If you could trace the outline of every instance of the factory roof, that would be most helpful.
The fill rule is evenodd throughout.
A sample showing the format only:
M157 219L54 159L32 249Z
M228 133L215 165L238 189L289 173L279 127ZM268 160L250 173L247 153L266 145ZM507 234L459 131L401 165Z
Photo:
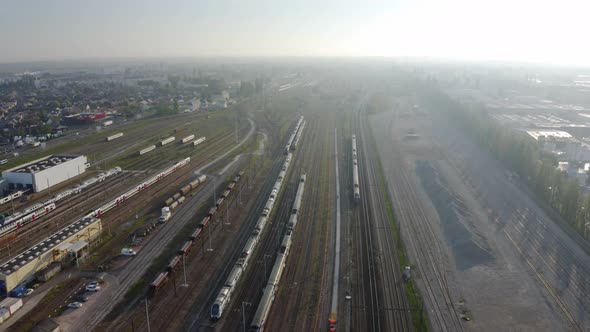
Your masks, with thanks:
M14 173L32 173L32 174L54 167L58 165L76 158L80 157L80 155L50 155L26 164L18 166L14 168L4 171L3 173L11 172Z
M77 221L41 241L31 248L23 252L9 261L0 266L0 273L7 276L13 273L33 259L50 250L58 249L60 245L65 240L99 219L94 218L85 218ZM67 249L71 245L66 245L61 247L63 250Z
M527 131L527 134L531 136L533 139L538 140L541 138L568 139L572 139L574 137L568 133L564 131L560 131L540 130L529 130L531 131Z

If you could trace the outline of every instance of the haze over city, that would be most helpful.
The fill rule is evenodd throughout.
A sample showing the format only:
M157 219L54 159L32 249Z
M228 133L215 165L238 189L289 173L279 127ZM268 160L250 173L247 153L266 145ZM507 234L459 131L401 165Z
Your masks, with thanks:
M2 1L0 15L0 62L73 59L85 58L227 56L323 56L424 57L463 60L485 60L533 62L573 65L587 65L590 61L590 46L586 41L586 15L590 10L590 2L575 0L555 1L421 0L383 1L379 0L357 1L350 0L328 1L275 1L271 0L169 1L146 0L118 1L84 1L61 0L57 1Z
M373 0L361 1L199 0L0 1L0 332L103 332L157 332L328 331L407 332L590 331L590 45L587 41L589 1L477 0Z

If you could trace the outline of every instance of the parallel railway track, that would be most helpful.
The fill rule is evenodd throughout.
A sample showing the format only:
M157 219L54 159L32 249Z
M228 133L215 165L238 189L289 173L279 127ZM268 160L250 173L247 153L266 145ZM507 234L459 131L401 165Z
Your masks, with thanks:
M379 302L376 316L378 323L373 325L376 331L384 329L392 331L409 331L413 329L411 310L415 308L410 308L402 278L402 267L400 263L393 238L392 226L386 213L386 204L380 190L379 182L383 181L377 176L380 170L371 156L377 155L370 143L370 136L365 114L359 112L360 147L359 151L360 161L361 184L363 191L361 209L365 210L369 209L372 213L364 212L366 224L362 227L365 231L366 245L374 264L378 267L375 279L380 283L380 287L375 289L375 294ZM376 247L372 240L376 241L377 254L373 251Z
M430 326L434 331L465 331L450 294L446 279L443 256L438 239L434 232L427 216L422 207L422 202L410 181L410 177L402 158L403 154L397 146L400 142L391 143L391 152L393 156L400 156L396 161L395 173L393 173L395 186L392 193L397 216L402 228L406 246L410 258L418 269L413 273L415 281L420 287L429 314Z

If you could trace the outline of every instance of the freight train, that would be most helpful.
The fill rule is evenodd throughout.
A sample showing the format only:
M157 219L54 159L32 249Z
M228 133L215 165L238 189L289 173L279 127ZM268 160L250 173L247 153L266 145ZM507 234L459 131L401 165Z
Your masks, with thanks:
M276 202L274 197L281 189L284 182L284 176L280 175L287 170L291 164L292 154L288 153L283 165L282 171L277 178L273 190L269 196L256 225L245 246L242 251L242 254L232 269L210 310L210 316L212 320L218 320L223 314L225 309L230 303L232 294L246 269L252 256L252 253L258 243L267 223L269 217L272 212Z
M300 210L301 199L303 195L306 176L305 174L301 175L295 201L293 207L288 228L282 242L270 276L265 288L264 288L262 298L258 306L252 322L250 326L250 331L264 331L266 321L279 286L280 279L286 263L286 261L292 241L293 232L296 225L297 216Z
M180 189L179 192L170 197L164 201L164 206L169 206L175 201L186 195L191 191L197 188L198 186L206 181L207 177L206 175L200 175L199 177Z
M183 256L188 255L194 243L201 235L211 220L211 218L215 216L217 212L217 207L213 205L213 208L209 211L208 215L203 218L180 248L177 253L170 261L163 272L158 273L151 283L149 284L148 295L152 297L157 293L160 288L164 285L183 258ZM240 181L244 174L244 171L240 171L233 179L226 188L230 193L236 188L236 184ZM229 194L222 198L225 200Z

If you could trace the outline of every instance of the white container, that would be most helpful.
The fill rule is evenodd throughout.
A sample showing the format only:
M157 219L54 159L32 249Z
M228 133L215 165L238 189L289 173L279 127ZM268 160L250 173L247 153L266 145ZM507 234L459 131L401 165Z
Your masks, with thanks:
M10 317L10 313L8 309L4 308L0 308L0 323L7 320Z
M107 137L106 140L107 141L111 141L115 139L119 138L123 136L123 133L118 133Z
M192 135L188 136L182 139L181 141L183 144L188 142L194 139L195 135Z
M205 141L206 139L206 137L202 137L194 141L193 142L193 146L195 146Z
M152 145L152 146L145 148L139 151L139 155L142 155L151 151L155 150L156 146L154 145Z
M23 302L21 298L14 298L8 297L10 298L7 298L1 302L0 303L0 307L5 308L10 312L10 315L13 315L16 311L22 307L23 303Z
M174 136L170 137L169 137L161 141L160 143L162 146L172 142L176 139L175 138Z

